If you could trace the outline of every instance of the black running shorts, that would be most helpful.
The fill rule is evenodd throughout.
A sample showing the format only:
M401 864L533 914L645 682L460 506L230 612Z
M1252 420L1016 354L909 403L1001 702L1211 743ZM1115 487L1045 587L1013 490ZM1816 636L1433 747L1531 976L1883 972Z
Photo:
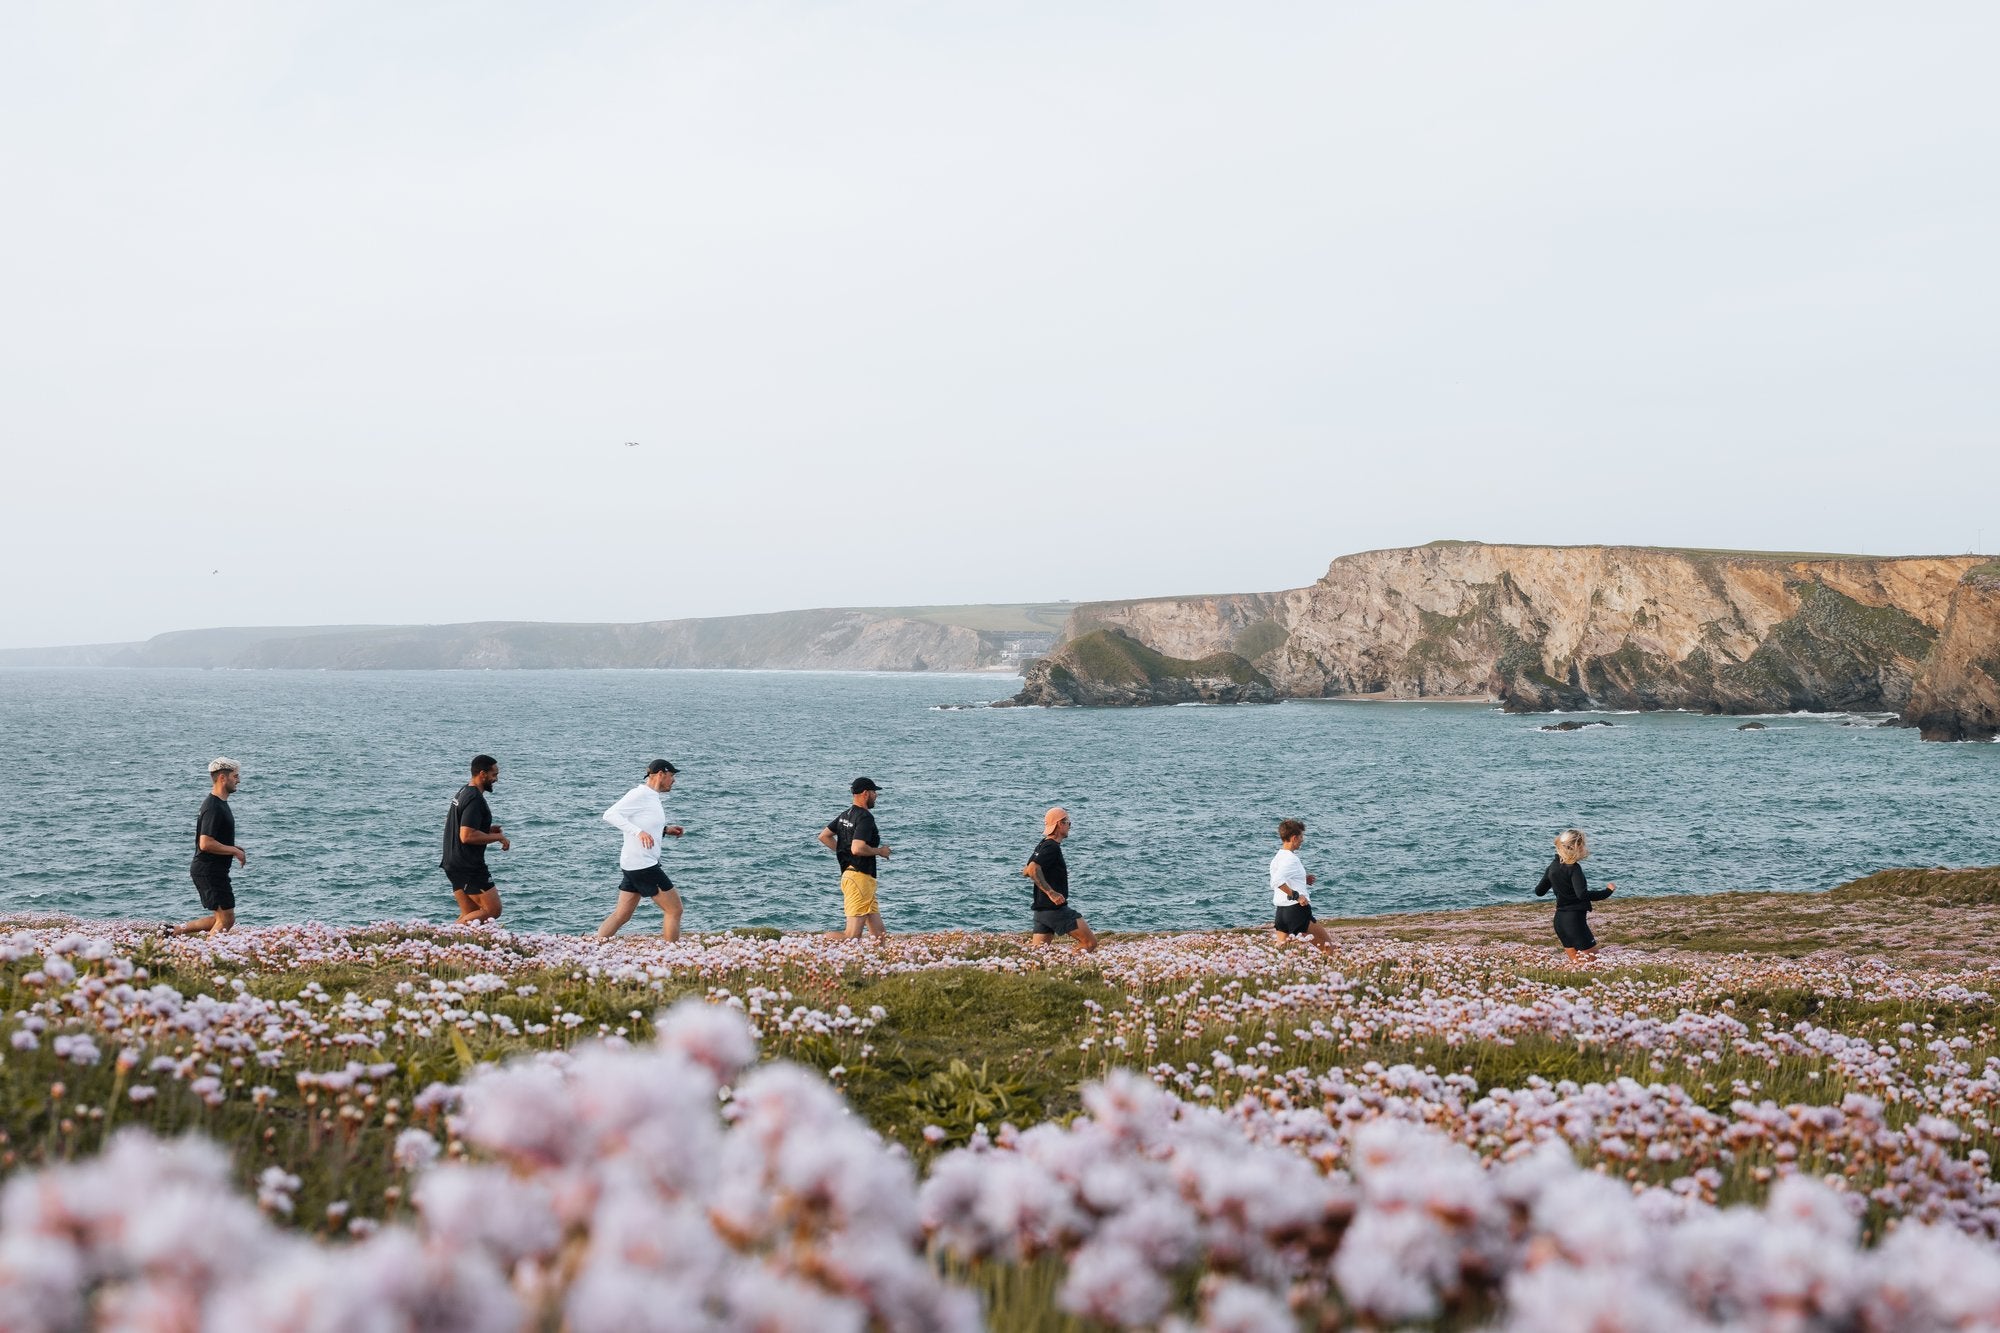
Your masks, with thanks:
M674 884L657 863L640 869L623 871L619 887L620 892L628 892L644 897L653 897L660 893L674 891Z
M1307 933L1315 919L1310 906L1305 904L1289 904L1275 907L1274 924L1276 931L1294 935Z
M218 869L203 859L197 858L191 865L191 875L203 910L212 912L224 910L233 911L236 905L230 875L226 868Z
M469 867L447 866L443 868L454 891L477 895L496 888L489 869L483 865Z

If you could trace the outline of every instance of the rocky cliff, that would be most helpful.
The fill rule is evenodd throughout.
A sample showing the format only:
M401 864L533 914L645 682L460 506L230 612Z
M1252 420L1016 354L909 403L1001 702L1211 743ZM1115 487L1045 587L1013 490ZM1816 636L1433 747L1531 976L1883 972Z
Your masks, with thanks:
M1095 630L1067 642L1057 652L1027 667L1023 691L999 706L1146 706L1188 703L1270 703L1278 698L1270 682L1242 656L1224 651L1191 661L1163 655L1114 630Z
M1909 703L1915 678L1937 646L1962 578L1981 557L1866 558L1611 547L1531 547L1452 542L1340 557L1314 586L1278 593L1085 604L1072 614L1071 633L1117 627L1162 653L1188 658L1232 650L1250 658L1287 697L1478 697L1521 711L1589 708L1687 709L1729 713L1806 710L1899 710ZM1983 601L1966 618L1992 623Z
M1926 740L1988 740L2000 735L2000 563L1987 563L1969 570L1954 590L1939 641L1918 674L1902 721L1919 728Z

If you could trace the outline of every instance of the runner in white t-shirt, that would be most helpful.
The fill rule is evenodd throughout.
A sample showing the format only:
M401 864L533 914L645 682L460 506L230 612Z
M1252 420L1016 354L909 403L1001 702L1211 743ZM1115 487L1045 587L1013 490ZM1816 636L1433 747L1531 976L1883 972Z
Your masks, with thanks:
M1282 845L1269 866L1274 908L1274 928L1277 941L1282 944L1299 935L1308 935L1323 952L1333 953L1332 944L1326 928L1314 918L1308 891L1317 878L1307 873L1298 854L1306 831L1304 823L1296 819L1285 819L1277 828Z
M621 879L616 907L596 931L599 939L610 939L630 919L641 898L654 898L663 912L662 937L670 943L678 938L683 906L680 894L661 867L660 838L669 836L678 838L685 832L681 826L667 824L661 797L674 786L677 768L664 759L651 762L643 783L629 791L603 814L604 820L624 833L620 856Z

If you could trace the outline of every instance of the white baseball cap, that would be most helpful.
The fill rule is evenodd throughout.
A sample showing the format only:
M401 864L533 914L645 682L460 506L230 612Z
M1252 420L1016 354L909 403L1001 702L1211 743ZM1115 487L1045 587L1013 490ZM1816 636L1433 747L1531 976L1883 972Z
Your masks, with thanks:
M218 757L210 761L207 772L212 775L222 771L240 772L240 766L238 762L232 759L224 757Z

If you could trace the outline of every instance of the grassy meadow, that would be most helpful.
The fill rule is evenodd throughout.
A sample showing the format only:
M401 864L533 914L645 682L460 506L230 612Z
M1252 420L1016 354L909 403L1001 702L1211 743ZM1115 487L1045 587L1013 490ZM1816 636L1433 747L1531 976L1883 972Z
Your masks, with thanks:
M1549 938L1545 910L1514 907L1333 923L1333 957L1254 932L1109 937L1094 957L977 933L902 937L873 948L763 931L704 935L673 945L635 934L611 943L414 923L355 930L292 926L172 942L126 927L33 918L0 922L0 1172L89 1159L123 1126L205 1134L225 1145L246 1193L274 1167L296 1180L276 1221L330 1239L409 1214L409 1183L393 1149L405 1129L431 1130L452 1158L473 1153L454 1132L447 1090L478 1068L597 1041L645 1045L662 1007L688 996L740 1010L757 1030L763 1059L797 1062L823 1074L857 1115L922 1169L948 1150L1081 1113L1087 1084L1132 1069L1184 1100L1218 1108L1252 1141L1287 1144L1329 1173L1346 1170L1348 1149L1326 1124L1398 1116L1437 1128L1492 1163L1556 1134L1590 1171L1723 1205L1760 1200L1778 1176L1807 1172L1859 1197L1864 1237L1877 1241L1908 1217L1979 1230L1992 1208L1993 1099L2000 1094L2000 1014L1988 989L2000 870L1885 872L1822 894L1613 900L1596 920L1613 949L1571 968ZM994 1327L1065 1327L1052 1303L1064 1266L1052 1256L1008 1264L947 1262L948 1273L982 1291ZM1957 1126L1949 1141L1925 1138L1934 1119Z

